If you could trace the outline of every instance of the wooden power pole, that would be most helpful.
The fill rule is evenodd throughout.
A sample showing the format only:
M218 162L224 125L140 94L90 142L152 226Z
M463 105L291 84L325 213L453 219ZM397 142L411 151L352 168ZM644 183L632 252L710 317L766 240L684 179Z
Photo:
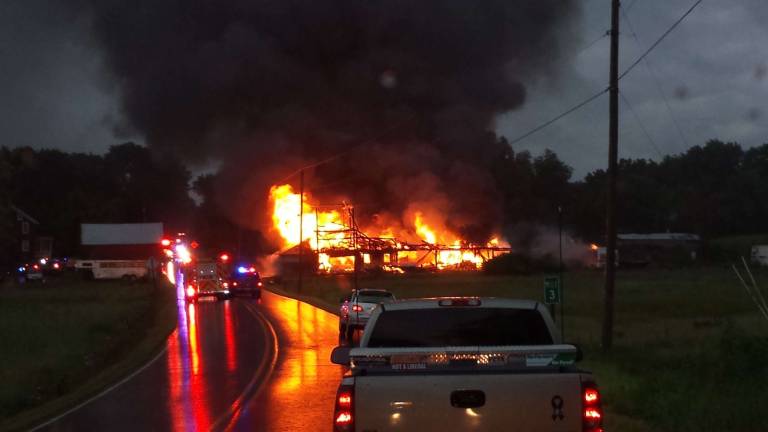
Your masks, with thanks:
M299 227L298 260L298 293L302 293L303 275L303 264L302 260L303 256L303 214L304 192L304 172L303 168L300 172L300 210L299 217L300 215Z
M616 191L618 160L618 97L619 93L618 66L619 42L619 26L620 0L612 0L611 21L610 74L609 107L610 116L609 123L609 151L607 205L606 232L606 253L603 320L602 335L602 347L605 352L612 347L613 339L615 279L616 273L616 248L617 244L616 237L617 232L616 213Z

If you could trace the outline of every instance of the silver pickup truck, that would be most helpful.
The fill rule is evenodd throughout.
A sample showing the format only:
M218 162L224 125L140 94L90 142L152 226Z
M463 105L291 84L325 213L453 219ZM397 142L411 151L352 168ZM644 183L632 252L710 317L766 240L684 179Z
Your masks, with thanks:
M603 432L603 413L600 393L590 373L578 369L575 364L582 354L575 346L563 344L548 312L542 304L532 301L464 297L409 300L382 305L375 309L363 333L359 347L337 346L331 356L331 362L349 367L340 384L335 402L333 430L367 432L400 431L465 431L578 432Z

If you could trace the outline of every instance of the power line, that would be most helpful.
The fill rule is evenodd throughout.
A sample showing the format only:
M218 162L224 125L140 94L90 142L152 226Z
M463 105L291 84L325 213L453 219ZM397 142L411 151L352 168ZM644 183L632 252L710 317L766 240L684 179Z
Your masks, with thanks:
M510 145L519 142L554 123L564 117L588 104L606 92L611 88L606 89L588 98L580 103L557 116L509 142ZM633 69L654 49L704 0L697 0L686 13L681 16L669 29L658 38L656 42L652 45L619 76L619 81ZM633 33L635 32L629 28Z
M620 74L619 79L621 79L625 76L632 70L653 50L696 8L704 0L697 0L679 19L652 44L645 52L622 73Z
M597 93L548 121L536 127L528 132L524 134L519 136L508 143L510 145L514 144L530 136L554 123L564 117L581 108L586 105L595 100L604 94L610 89L607 88Z
M663 90L660 80L656 71L652 68L649 60L646 57L643 62L653 79L657 89L663 100L672 121L677 131L683 142L686 150L690 146L683 132L667 98ZM629 17L623 9L622 11L624 18L637 44L640 45L640 40L635 31Z
M630 110L642 131L646 137L653 148L661 159L663 159L663 155L641 120L639 116L623 92L619 93L623 100Z
M606 37L610 35L610 30L606 30L605 32L588 44L581 49L578 53L579 54L585 51L586 51L600 41Z

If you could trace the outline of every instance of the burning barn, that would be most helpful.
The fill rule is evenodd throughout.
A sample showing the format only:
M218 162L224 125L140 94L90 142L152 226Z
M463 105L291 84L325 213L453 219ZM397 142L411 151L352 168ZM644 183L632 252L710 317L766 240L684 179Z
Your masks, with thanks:
M465 240L437 221L429 222L424 212L414 211L412 220L395 223L390 221L384 226L381 221L363 229L356 221L354 207L345 203L335 206L318 206L313 204L310 196L295 193L290 185L282 185L271 188L273 230L279 233L285 248L278 255L278 270L283 274L297 270L300 266L308 270L329 273L351 272L357 270L376 270L403 272L410 269L451 270L478 270L487 260L511 250L507 244L495 237L483 244L474 244ZM302 245L301 250L298 245L300 240Z

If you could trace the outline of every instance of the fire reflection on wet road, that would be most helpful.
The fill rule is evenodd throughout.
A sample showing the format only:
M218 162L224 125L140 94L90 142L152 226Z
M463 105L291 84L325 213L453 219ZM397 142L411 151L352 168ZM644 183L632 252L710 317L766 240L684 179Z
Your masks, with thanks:
M269 365L274 356L274 342L262 319L258 318L255 305L249 301L235 301L188 304L180 302L177 309L178 327L167 339L165 350L153 361L125 382L114 387L102 396L42 426L37 430L62 431L121 430L196 431L224 428L255 383L265 380L269 371L264 365Z
M181 301L178 306L178 328L167 338L165 350L146 366L102 395L41 426L36 430L57 431L125 430L190 431L231 430L283 431L314 431L330 429L334 397L342 372L340 367L330 363L330 352L337 343L338 318L334 315L304 303L264 291L260 305L248 300L239 299L223 302L204 302L188 305Z
M330 362L330 354L338 341L338 317L316 307L268 292L263 292L261 309L277 330L280 349L278 363L267 386L258 396L248 403L244 411L233 426L234 430L297 431L310 431L327 430L331 428L333 404L336 390L342 374L342 368Z

